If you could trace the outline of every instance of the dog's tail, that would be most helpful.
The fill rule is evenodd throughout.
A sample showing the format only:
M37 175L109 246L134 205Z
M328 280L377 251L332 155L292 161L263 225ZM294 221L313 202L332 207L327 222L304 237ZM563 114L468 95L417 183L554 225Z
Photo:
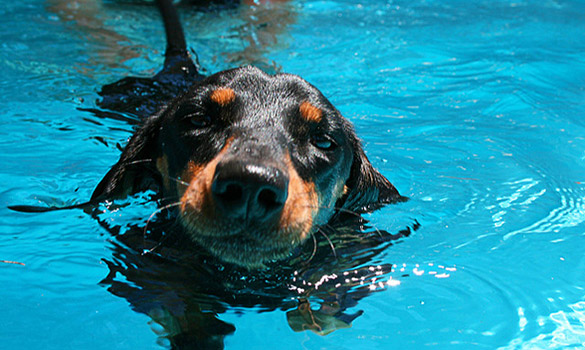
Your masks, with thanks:
M181 83L176 81L179 74L186 82L190 82L199 80L204 77L199 74L197 67L193 61L186 45L185 35L176 10L172 0L156 0L160 12L162 17L165 29L167 45L165 53L165 60L163 70L157 74L158 80L173 79L175 83Z
M167 42L166 56L188 55L184 33L181 24L180 24L177 12L171 0L157 0L157 4L159 8L164 24Z

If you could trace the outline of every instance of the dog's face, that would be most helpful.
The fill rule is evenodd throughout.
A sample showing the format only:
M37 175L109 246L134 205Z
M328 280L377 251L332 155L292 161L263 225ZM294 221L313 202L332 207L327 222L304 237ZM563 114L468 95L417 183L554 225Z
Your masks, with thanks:
M251 268L262 266L263 262L286 257L292 249L304 241L339 210L359 211L385 203L403 200L392 185L372 167L364 154L351 126L317 89L299 77L286 74L268 75L255 68L247 67L218 73L204 80L147 121L132 138L118 162L97 187L92 198L97 199L120 196L145 189L154 183L166 202L176 204L180 222L191 239L222 260Z

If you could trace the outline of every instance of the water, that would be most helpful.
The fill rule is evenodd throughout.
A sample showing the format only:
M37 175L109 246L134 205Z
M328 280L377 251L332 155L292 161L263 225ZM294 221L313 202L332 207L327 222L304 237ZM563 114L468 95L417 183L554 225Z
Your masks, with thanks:
M585 38L585 4L577 1L400 1L361 3L341 1L301 1L274 5L271 9L225 8L207 13L186 6L181 11L190 44L209 73L248 62L301 75L320 89L355 126L370 159L410 201L367 215L374 227L393 232L416 221L422 225L415 233L386 248L369 263L395 266L371 287L378 290L359 301L349 312L365 311L350 327L324 336L290 330L284 310L262 311L261 307L230 307L218 318L237 327L235 333L225 338L226 349L278 347L285 349L422 348L457 349L575 349L585 347L585 199ZM97 88L129 74L149 76L162 65L163 33L154 7L109 2L67 8L56 1L5 2L0 11L1 125L0 259L25 264L1 263L2 305L0 339L5 349L93 349L166 348L151 317L133 310L126 299L113 295L101 281L108 275L116 240L91 217L78 210L29 215L12 212L5 207L12 204L72 204L88 198L98 181L119 156L117 144L124 144L132 129L128 122L102 119L76 108L94 108ZM108 213L110 223L145 219L139 209Z

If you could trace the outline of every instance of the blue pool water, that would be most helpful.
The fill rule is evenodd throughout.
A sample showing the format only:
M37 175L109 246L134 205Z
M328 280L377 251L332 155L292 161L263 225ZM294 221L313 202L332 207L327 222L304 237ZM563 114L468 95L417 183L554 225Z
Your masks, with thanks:
M370 159L410 201L385 208L367 216L374 228L394 232L417 221L422 226L413 234L384 249L368 263L372 266L392 264L394 269L369 286L374 292L359 301L349 312L364 311L349 327L324 336L309 332L292 332L283 309L265 311L262 307L229 307L217 317L237 328L225 341L225 349L359 349L577 349L585 346L585 2L556 0L529 1L339 1L293 1L265 7L222 8L206 13L190 6L181 9L189 44L208 73L251 62L266 68L299 74L318 87L356 127ZM136 4L82 1L68 5L56 0L3 1L0 25L0 183L0 349L166 349L160 327L148 316L99 282L107 276L117 240L94 219L79 209L28 215L8 210L8 204L67 205L88 199L96 184L120 155L117 144L124 144L132 129L128 122L99 118L77 108L94 108L99 87L128 75L150 76L162 66L163 34L155 7ZM125 223L144 219L143 211L154 211L149 202L146 207L107 213L107 220Z

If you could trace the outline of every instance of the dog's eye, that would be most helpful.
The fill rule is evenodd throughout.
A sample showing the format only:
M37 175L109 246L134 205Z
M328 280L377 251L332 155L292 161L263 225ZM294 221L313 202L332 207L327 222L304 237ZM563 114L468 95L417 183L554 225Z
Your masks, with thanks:
M207 115L190 115L189 118L190 122L194 127L199 128L203 128L209 126L211 122L211 118Z
M312 137L311 142L314 146L320 149L325 150L331 150L335 148L337 146L333 139L329 136L324 134L317 134Z
M206 113L204 109L198 106L186 104L179 107L178 111L176 113L177 117L181 120L191 125L196 128L205 128L211 124L211 118L208 113Z

